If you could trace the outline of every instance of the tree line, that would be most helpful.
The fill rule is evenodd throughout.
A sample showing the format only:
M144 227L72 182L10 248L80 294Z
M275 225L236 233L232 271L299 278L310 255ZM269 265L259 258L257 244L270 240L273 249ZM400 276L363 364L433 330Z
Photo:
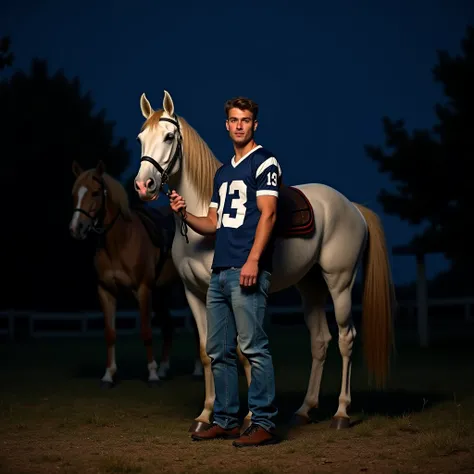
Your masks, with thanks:
M474 29L469 25L461 42L461 54L454 56L443 50L437 50L437 62L432 69L433 80L442 86L444 102L435 104L436 123L429 129L408 131L404 119L382 118L385 140L384 147L369 145L365 147L366 155L377 165L380 172L388 175L395 186L394 192L382 188L378 196L385 213L397 216L410 224L423 226L423 230L417 233L410 244L413 248L421 251L442 253L452 263L449 271L438 276L431 284L433 292L464 296L474 294L473 266L474 262L474 248L469 228L474 202L474 194L471 189L472 183L471 167L474 156Z
M79 242L70 237L68 227L72 210L71 190L74 178L71 171L71 162L76 159L84 168L95 166L99 158L104 161L110 174L118 178L130 163L131 155L125 139L115 137L113 121L107 120L105 110L94 112L96 105L89 92L83 93L79 77L67 78L63 71L49 72L46 60L35 58L27 71L16 71L7 78L0 78L0 122L2 159L0 163L0 195L2 206L1 256L5 275L0 307L41 310L97 308L96 283L92 260L95 248L93 239ZM423 224L423 230L414 237L412 244L422 249L441 251L452 262L450 271L434 280L431 284L450 291L473 294L472 273L474 253L468 228L474 196L470 190L472 178L468 168L474 156L474 28L469 26L462 41L462 55L452 57L445 51L438 51L438 62L433 68L433 80L443 85L445 103L435 105L437 123L429 130L407 131L404 120L382 119L385 142L383 146L365 145L366 156L377 165L380 172L389 175L396 190L382 189L377 197L385 212L415 225ZM14 56L10 39L5 37L0 40L0 73L14 66ZM139 205L130 180L125 184L134 205Z

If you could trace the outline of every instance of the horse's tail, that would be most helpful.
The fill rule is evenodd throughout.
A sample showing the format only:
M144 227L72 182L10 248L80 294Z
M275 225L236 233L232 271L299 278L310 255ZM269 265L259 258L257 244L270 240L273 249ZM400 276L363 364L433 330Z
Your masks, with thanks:
M394 288L385 237L382 225L377 214L371 210L359 204L354 203L365 219L368 227L368 241L366 251L364 256L363 275L364 282L363 287L362 332L365 358L370 377L374 379L377 388L385 387L389 374L391 350L394 345L393 317L396 301Z

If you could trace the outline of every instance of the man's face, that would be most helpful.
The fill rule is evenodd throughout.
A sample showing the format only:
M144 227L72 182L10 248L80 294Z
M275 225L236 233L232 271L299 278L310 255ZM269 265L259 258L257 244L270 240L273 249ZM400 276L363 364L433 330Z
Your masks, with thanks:
M252 112L248 110L242 110L238 108L231 108L228 113L228 118L226 121L226 128L229 132L231 140L237 145L243 147L252 140L254 132L257 127L257 121L254 121Z

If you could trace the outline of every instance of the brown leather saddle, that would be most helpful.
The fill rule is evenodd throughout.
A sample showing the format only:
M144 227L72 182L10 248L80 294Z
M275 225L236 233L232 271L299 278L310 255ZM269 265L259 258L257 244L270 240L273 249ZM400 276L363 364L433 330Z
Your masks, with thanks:
M315 231L315 221L313 208L302 191L294 187L282 185L279 190L278 206L277 213L277 220L275 226L275 236L286 238L293 237L311 237Z

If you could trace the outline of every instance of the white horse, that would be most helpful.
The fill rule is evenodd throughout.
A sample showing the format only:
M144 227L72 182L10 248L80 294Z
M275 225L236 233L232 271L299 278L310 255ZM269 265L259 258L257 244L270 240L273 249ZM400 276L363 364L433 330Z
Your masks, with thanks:
M310 423L309 412L318 406L321 379L328 346L331 338L326 319L325 306L328 292L332 298L339 334L339 347L342 358L342 380L338 408L331 423L331 427L342 428L350 426L347 410L351 402L350 378L352 349L356 334L351 315L352 300L351 293L359 263L363 260L364 272L363 317L365 358L369 372L379 387L384 385L388 376L392 341L392 316L395 299L384 234L379 218L374 212L358 204L352 203L340 193L325 185L312 183L295 186L306 196L314 213L316 228L311 237L294 236L277 239L274 254L274 267L270 292L276 292L295 285L301 294L305 320L311 336L312 366L306 395L301 406L294 414L293 421L299 424ZM198 216L207 215L212 192L214 174L221 164L200 136L183 118L176 116L173 101L169 93L164 90L163 109L155 111L143 93L140 100L141 111L146 120L138 136L141 146L142 158L139 171L135 179L135 187L142 200L152 200L157 198L165 181L185 198L188 211ZM215 392L210 360L205 351L207 334L206 317L206 293L209 286L215 239L201 236L190 229L185 234L180 216L176 216L176 231L172 249L172 257L185 287L186 296L199 330L201 356L205 377L205 396L204 409L191 426L189 431L205 429L211 422ZM244 366L248 384L251 376L248 360L239 351L239 357ZM243 423L244 428L250 421L251 413L247 413Z

